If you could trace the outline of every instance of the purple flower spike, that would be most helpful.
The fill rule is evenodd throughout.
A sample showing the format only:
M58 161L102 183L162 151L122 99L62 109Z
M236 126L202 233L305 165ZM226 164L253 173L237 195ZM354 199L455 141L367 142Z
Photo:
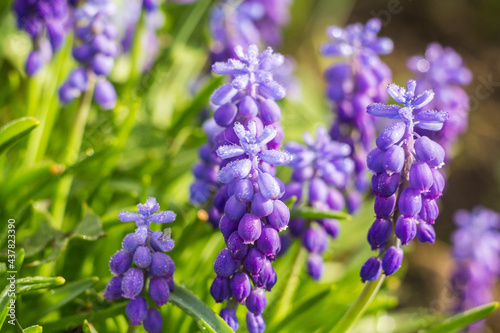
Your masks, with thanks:
M369 281L374 281L378 279L380 275L381 269L381 261L374 257L370 257L364 264L361 269L360 274L362 281L362 282Z
M124 297L130 299L126 309L126 313L130 320L131 325L139 325L143 323L145 330L149 332L161 332L162 326L162 317L156 308L152 307L148 308L147 301L143 296L147 291L155 306L161 306L167 303L170 295L174 288L173 275L175 271L175 265L172 259L165 253L173 249L175 243L170 237L171 232L169 228L162 231L153 231L149 229L151 222L158 223L169 223L175 219L175 214L170 211L159 211L160 207L155 198L148 198L145 203L137 206L139 213L131 212L122 212L117 216L121 222L135 222L137 227L135 232L127 234L122 243L123 249L117 252L110 260L110 269L116 276L112 278L106 287L104 294L106 299L110 301ZM229 298L229 287L227 287L228 294ZM137 267L131 267L133 263Z
M403 256L403 251L401 248L397 248L393 246L390 246L386 251L383 257L382 262L382 268L384 272L384 274L388 276L394 274L400 267L402 262Z

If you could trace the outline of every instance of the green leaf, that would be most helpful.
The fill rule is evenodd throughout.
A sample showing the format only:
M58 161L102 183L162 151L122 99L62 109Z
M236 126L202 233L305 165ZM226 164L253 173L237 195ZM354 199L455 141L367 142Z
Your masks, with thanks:
M88 212L75 228L70 237L78 237L90 241L94 241L101 237L105 235L101 219L98 216L91 212Z
M34 129L40 125L40 121L35 118L31 117L24 117L12 121L3 126L0 130L0 154L4 152L10 146L20 139L25 136Z
M38 325L34 325L23 329L23 333L42 333L43 331L43 327Z
M175 285L174 292L171 292L170 301L192 317L196 321L206 327L208 331L216 333L233 332L233 331L221 317L214 313L211 309L189 290L179 285Z
M89 323L87 319L85 319L82 328L84 333L98 333L98 332L90 322Z
M352 217L348 214L343 212L333 211L322 211L312 208L307 207L298 208L292 209L290 213L292 218L303 218L312 220L319 219L327 219L329 218L341 220L345 220L349 221Z
M39 299L38 303L41 308L36 314L32 321L38 322L42 318L49 313L54 311L60 308L68 303L74 299L79 295L94 285L99 279L97 277L93 277L69 283L62 287L54 290L44 295Z
M499 302L493 302L488 304L481 306L468 310L446 319L439 323L426 330L420 331L423 333L452 333L457 332L474 322L481 320L485 318L492 313L498 308Z

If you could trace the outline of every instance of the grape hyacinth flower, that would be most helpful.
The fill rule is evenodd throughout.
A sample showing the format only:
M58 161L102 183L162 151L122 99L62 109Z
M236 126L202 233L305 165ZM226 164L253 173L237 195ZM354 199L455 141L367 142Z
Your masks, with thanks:
M122 212L117 216L121 222L136 222L137 227L134 233L127 234L122 243L122 249L115 253L109 263L110 269L114 276L108 283L104 292L105 298L110 302L116 299L125 298L130 299L125 311L132 325L138 325L142 323L146 331L152 333L160 333L162 326L162 317L156 307L166 304L174 287L173 275L175 270L175 265L173 261L166 253L172 250L175 242L170 238L170 227L162 231L150 231L150 223L169 223L175 220L175 213L171 211L159 211L160 207L155 198L147 198L146 203L137 205L139 213L127 212ZM154 305L149 305L144 295L146 290L147 285L150 298Z
M212 105L215 110L214 116L205 123L204 128L208 138L208 144L201 147L199 155L201 160L193 169L195 180L191 187L191 203L200 204L209 201L214 192L212 207L208 208L209 222L216 227L224 210L224 206L229 197L227 185L220 187L220 183L214 181L215 176L219 170L237 158L229 158L223 161L217 156L216 151L221 146L237 143L239 139L234 129L235 123L248 124L253 121L259 132L267 125L271 125L276 129L276 134L273 139L265 143L265 149L276 149L280 147L283 139L283 132L281 127L278 123L281 117L281 110L276 101L285 97L286 91L280 84L273 80L272 70L283 64L284 58L280 53L273 53L272 49L268 48L260 54L256 45L250 45L245 53L243 48L238 46L234 49L238 59L231 59L226 62L215 63L212 68L215 74L232 75L232 82L221 86L213 93L210 99ZM270 174L274 174L274 167L262 160L262 167Z
M416 81L419 89L416 93L420 93L427 89L432 89L435 94L434 100L425 107L428 109L445 109L449 113L450 117L441 130L432 132L427 130L418 129L417 133L427 136L440 144L445 150L447 158L451 157L452 149L459 136L466 131L468 124L469 99L462 86L469 84L472 79L472 73L465 67L462 59L459 54L449 47L443 48L439 43L430 43L425 53L425 57L419 56L415 56L410 58L407 63L408 68L416 74Z
M453 255L455 262L452 284L458 297L455 311L460 312L491 302L494 287L500 273L500 215L493 211L477 205L471 212L463 210L457 211L453 219L458 228L452 235ZM465 331L469 333L484 332L484 321L480 321L469 326Z
M393 43L391 39L377 36L381 28L381 21L375 18L369 20L364 26L359 23L350 25L344 28L332 26L327 29L327 34L332 40L323 44L320 51L323 56L341 58L325 71L325 78L327 82L326 94L336 110L336 116L330 132L332 139L338 141L348 143L352 150L351 156L355 162L355 182L349 198L351 203L349 211L354 212L361 204L360 193L366 192L368 185L366 166L364 162L367 151L372 148L375 131L376 120L365 113L366 108L369 104L385 102L387 98L384 88L390 81L392 76L391 69L377 56L392 53Z
M75 59L79 62L80 66L73 70L66 81L59 89L59 98L62 103L68 103L77 98L84 92L90 89L89 82L95 81L94 101L102 108L107 110L115 107L117 95L114 87L106 78L114 67L114 60L120 52L120 48L116 40L118 36L118 31L112 20L116 8L112 0L79 0L74 11L74 28L75 40L72 52Z
M244 303L249 311L246 316L247 328L250 333L262 333L266 327L262 314L266 305L265 290L270 291L276 282L277 277L271 263L275 258L281 247L279 232L287 228L290 217L289 209L280 199L286 190L282 181L270 174L262 162L268 165L286 165L293 159L287 152L265 148L267 144L277 136L277 130L272 124L263 128L258 126L256 121L249 121L246 128L238 122L234 126L234 132L239 141L239 145L225 145L218 148L217 153L221 159L233 159L218 172L220 182L226 184L227 199L224 206L224 214L220 220L219 228L223 235L227 246L218 255L214 263L214 269L217 275L212 284L210 291L217 303L227 301L227 307L220 312L221 317L236 331L239 325L235 312L239 303Z
M45 65L51 60L53 55L62 45L66 37L70 18L68 3L64 0L41 0L37 1L23 0L17 0L13 7L16 17L18 27L28 33L33 43L33 49L28 56L25 67L28 76L33 76Z
M293 168L292 180L286 187L285 196L281 199L285 201L293 196L297 198L296 205L301 205L304 188L307 189L307 198L306 205L319 210L328 210L339 211L345 208L346 204L342 191L346 190L352 180L352 175L355 166L353 160L349 157L351 153L351 147L347 144L333 141L325 127L319 127L316 132L316 141L308 131L303 134L305 145L295 142L285 143L285 149L294 157L289 167ZM309 257L307 261L307 273L316 280L320 278L324 269L322 255L328 247L329 238L336 238L340 230L339 220L333 219L326 219L310 221L300 218L291 218L290 223L290 232L294 237L301 238L303 245L309 253Z
M435 233L432 225L438 216L439 210L436 199L441 196L445 182L443 177L438 169L444 165L445 152L441 146L427 137L418 135L415 127L431 131L439 131L449 115L443 111L420 110L431 101L434 95L431 89L415 96L416 82L409 79L406 90L394 84L388 84L387 91L397 102L404 106L375 103L368 106L367 111L368 115L402 121L394 122L379 134L376 140L377 147L370 151L367 157L368 168L374 173L372 180L372 191L376 196L374 208L376 217L368 233L368 240L373 250L379 250L379 256L370 258L361 269L362 281L373 281L379 277L381 270L388 276L399 270L403 257L403 253L398 244L407 245L415 236L421 242L434 243ZM394 228L399 243L395 246L389 241Z

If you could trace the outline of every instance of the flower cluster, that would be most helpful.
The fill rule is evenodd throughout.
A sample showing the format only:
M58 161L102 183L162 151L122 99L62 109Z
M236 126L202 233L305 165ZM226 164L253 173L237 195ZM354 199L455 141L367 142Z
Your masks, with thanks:
M26 71L29 76L33 75L46 64L51 60L53 53L59 49L65 39L67 33L69 22L69 7L66 0L41 0L37 1L27 0L17 0L14 5L14 11L17 16L17 24L19 28L25 30L33 41L34 48L29 55L26 64Z
M455 260L455 268L452 283L459 298L456 311L464 311L487 303L492 301L492 291L500 272L500 214L480 206L475 208L470 212L461 210L456 213L454 219L458 229L452 234L453 250L453 256ZM465 332L484 332L484 320L473 324Z
M240 46L247 47L253 44L260 45L268 45L275 46L281 43L281 27L287 23L289 19L289 11L291 6L292 0L245 0L241 1L229 0L221 0L219 5L213 7L210 19L210 26L211 34L214 40L212 48L212 53L213 61L224 61L238 56L234 50L236 46Z
M169 223L175 220L175 214L171 211L158 211L160 207L155 198L148 198L144 204L138 204L139 213L121 212L117 217L123 222L136 222L137 227L134 233L129 234L123 239L122 248L111 259L109 263L110 269L115 276L109 281L104 292L105 297L109 302L123 297L130 299L126 309L126 313L132 325L138 325L142 323L146 331L152 333L158 333L162 331L162 318L157 308L152 306L148 308L147 299L143 296L145 287L149 278L148 290L150 298L157 307L166 304L174 287L173 276L175 269L174 261L164 252L172 251L175 242L170 238L170 229L168 228L163 231L152 231L149 227L151 223Z
M80 0L74 11L74 24L75 44L73 48L73 57L80 63L80 67L73 70L70 74L67 80L59 89L59 97L62 103L68 103L81 95L81 93L90 89L88 81L96 79L94 97L95 102L104 109L112 109L116 103L116 92L113 86L106 78L110 73L114 65L114 60L120 52L120 48L116 40L118 36L118 31L112 19L116 9L112 0Z
M286 165L293 159L288 153L278 150L266 149L266 145L277 136L277 129L271 125L262 128L254 121L248 121L247 130L239 122L233 126L240 145L219 146L217 153L221 159L237 158L221 169L218 175L219 181L227 185L226 190L228 197L224 206L224 214L220 220L219 228L223 235L227 246L218 255L214 263L214 269L217 275L212 284L210 291L216 302L229 301L219 315L236 331L239 325L236 315L237 304L245 303L248 310L246 317L247 326L249 333L262 333L266 327L262 314L266 305L265 290L270 291L276 282L276 273L271 264L281 247L279 231L286 229L290 218L289 208L280 200L285 191L284 184L266 170L260 162L264 162L270 165Z
M226 184L219 189L219 183L215 181L215 176L220 168L233 161L234 157L223 162L216 154L218 147L239 142L238 136L233 128L236 122L247 123L254 122L260 132L267 125L272 125L276 131L274 138L266 143L266 149L276 149L280 147L283 139L283 132L278 122L281 117L281 109L275 100L282 99L286 93L285 89L273 79L271 71L283 63L284 57L268 48L260 54L256 45L250 45L245 53L242 47L235 48L238 59L231 59L226 62L215 63L212 68L215 73L232 76L232 82L221 86L213 93L210 100L215 109L214 116L205 123L204 128L208 136L208 144L203 146L200 150L201 161L193 167L193 172L196 179L191 188L191 202L198 204L206 202L214 191L218 190L213 199L213 206L208 210L210 224L217 226L228 198ZM265 162L261 165L268 173L273 173L275 168Z
M447 158L451 156L452 149L458 137L466 131L468 123L469 99L466 93L461 86L469 84L472 78L471 72L465 67L460 55L451 48L444 48L437 43L432 43L426 48L425 57L419 56L411 57L408 61L407 65L416 75L416 79L419 89L418 93L430 88L435 92L435 96L433 100L427 107L427 109L444 109L449 112L450 117L441 130L437 132L431 132L419 129L417 132L422 135L426 135L438 143L445 149Z
M398 246L390 246L389 242L394 222L395 235L404 246L416 236L420 242L434 242L435 236L433 225L439 213L436 198L441 197L445 182L438 168L444 165L445 152L441 146L427 137L418 135L413 126L430 131L439 131L449 116L445 111L419 111L432 100L434 93L429 89L415 96L416 82L410 79L407 84L407 90L394 84L388 85L387 91L400 105L371 104L367 110L369 115L403 121L393 123L380 133L376 140L377 147L370 151L367 157L368 168L374 173L372 180L372 190L376 197L374 210L377 216L368 233L368 240L373 250L379 250L379 258L371 257L361 268L362 281L378 279L382 267L385 275L391 275L399 269L403 256L403 250ZM397 203L399 214L394 211Z
M350 144L352 151L352 157L355 162L355 187L350 193L349 199L352 203L351 211L357 210L361 202L359 193L366 191L368 184L364 159L368 150L372 148L372 142L375 135L375 119L367 115L365 111L368 104L385 102L386 96L384 89L391 79L392 73L388 66L377 55L391 53L394 45L389 38L379 38L377 35L381 28L381 22L377 19L370 19L365 26L358 24L350 25L343 29L336 26L328 27L327 34L332 40L322 45L321 52L323 56L332 57L338 57L344 60L335 63L324 72L327 83L326 95L336 109L336 117L330 132L332 139Z
M316 141L309 132L305 132L303 138L306 146L295 142L290 142L285 145L285 149L292 154L293 159L290 165L293 169L292 179L290 183L286 185L286 190L283 200L287 200L293 196L297 198L296 205L301 204L304 188L307 188L308 195L306 205L319 210L333 210L338 211L345 208L346 203L341 191L345 190L352 179L351 175L354 170L354 162L349 156L351 152L351 148L348 144L336 142L331 139L325 127L319 127L316 132ZM301 238L304 246L310 254L307 263L307 273L316 280L320 278L324 270L322 255L328 247L330 237L335 239L341 229L338 220L332 219L324 219L311 222L301 218L292 218L289 225L292 236Z

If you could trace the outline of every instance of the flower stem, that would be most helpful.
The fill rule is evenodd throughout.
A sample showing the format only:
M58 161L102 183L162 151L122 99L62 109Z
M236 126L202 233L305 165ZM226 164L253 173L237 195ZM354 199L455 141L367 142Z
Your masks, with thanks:
M68 147L63 163L67 166L70 166L75 163L78 159L89 112L95 84L95 80L93 78L89 78L89 84L88 89L81 97L73 129L69 138ZM59 183L54 200L52 214L53 212L54 223L54 227L61 229L63 225L64 217L68 198L74 176L70 174L63 177Z
M347 332L356 321L359 317L363 315L369 305L373 300L385 279L385 275L382 274L376 281L367 282L361 293L355 302L333 328L329 333L342 333Z

